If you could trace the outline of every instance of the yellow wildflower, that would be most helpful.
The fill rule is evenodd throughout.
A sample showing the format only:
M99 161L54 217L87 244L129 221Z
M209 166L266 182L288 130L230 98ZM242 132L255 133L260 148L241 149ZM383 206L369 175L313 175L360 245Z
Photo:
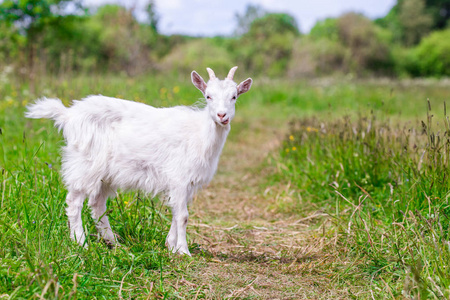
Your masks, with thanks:
M7 96L6 99L6 107L9 107L14 105L14 101L11 97Z
M292 142L294 140L294 136L292 135L290 135L289 138Z
M128 201L124 201L124 204L127 205L128 205L129 202Z
M307 129L306 127L307 132L318 132L318 129L308 126Z
M288 147L285 151L288 153L290 150Z
M179 86L175 86L174 88L173 86L173 93L177 94L180 90Z
M298 149L295 147L296 146L292 147L292 151L296 151Z

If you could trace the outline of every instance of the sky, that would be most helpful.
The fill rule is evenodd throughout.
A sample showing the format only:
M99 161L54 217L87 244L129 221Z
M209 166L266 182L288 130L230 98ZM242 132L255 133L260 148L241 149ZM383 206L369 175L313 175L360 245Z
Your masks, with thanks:
M288 13L295 17L301 32L308 33L317 21L330 17L337 17L346 12L359 12L372 19L385 16L395 4L397 0L276 0L251 0L247 1L237 0L155 0L156 10L160 18L158 25L160 33L168 35L173 34L180 34L194 36L213 36L220 35L227 36L233 34L236 27L236 13L243 15L248 4L259 5L269 12L283 12ZM146 15L143 11L149 0L83 0L88 7L96 7L107 3L114 4L120 4L129 8L133 8L138 21L145 21Z

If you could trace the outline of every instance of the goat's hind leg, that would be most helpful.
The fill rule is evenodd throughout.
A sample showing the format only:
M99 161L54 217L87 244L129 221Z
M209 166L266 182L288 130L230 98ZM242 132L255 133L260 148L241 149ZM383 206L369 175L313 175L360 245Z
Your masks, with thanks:
M74 240L80 245L86 247L85 243L86 239L83 227L81 216L84 201L86 197L86 194L78 191L73 191L69 190L66 199L67 206L66 211L68 217L70 232L70 237Z
M92 217L96 221L96 225L100 238L104 239L107 243L113 245L118 244L116 237L111 228L108 217L106 214L106 204L108 196L114 195L113 190L108 187L103 186L99 193L90 196L88 203L91 208Z

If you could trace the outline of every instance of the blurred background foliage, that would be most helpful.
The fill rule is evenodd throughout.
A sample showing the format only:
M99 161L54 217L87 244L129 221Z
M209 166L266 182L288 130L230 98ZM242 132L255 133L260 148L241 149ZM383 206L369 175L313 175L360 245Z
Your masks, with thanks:
M401 77L450 76L450 26L450 0L399 0L385 17L372 21L361 14L349 13L317 22L309 34L302 34L294 17L286 13L272 13L259 6L249 4L244 14L235 14L236 28L232 36L198 37L176 35L166 36L157 31L159 16L154 1L149 1L146 11L149 22L139 23L134 16L133 11L117 5L104 5L93 11L85 8L80 0L5 0L0 2L0 71L5 70L21 78L28 79L44 75L64 76L75 74L115 72L133 76L146 73L190 71L195 68L210 66L221 72L228 70L230 65L239 65L255 76L299 78L349 74L359 77L378 76Z

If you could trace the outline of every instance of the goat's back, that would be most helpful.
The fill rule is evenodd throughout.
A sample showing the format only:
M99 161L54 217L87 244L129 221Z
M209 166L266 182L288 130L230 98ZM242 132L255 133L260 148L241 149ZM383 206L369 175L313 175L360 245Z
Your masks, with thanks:
M193 109L186 107L156 108L140 103L102 96L91 96L79 101L74 101L72 107L62 109L60 129L62 129L67 144L63 149L63 162L62 167L64 182L74 190L83 190L88 194L95 194L100 190L103 182L114 188L140 189L154 194L172 189L176 186L184 187L193 185L198 187L210 181L216 169L219 156L228 131L222 129L218 133L216 124L212 121L205 110Z

